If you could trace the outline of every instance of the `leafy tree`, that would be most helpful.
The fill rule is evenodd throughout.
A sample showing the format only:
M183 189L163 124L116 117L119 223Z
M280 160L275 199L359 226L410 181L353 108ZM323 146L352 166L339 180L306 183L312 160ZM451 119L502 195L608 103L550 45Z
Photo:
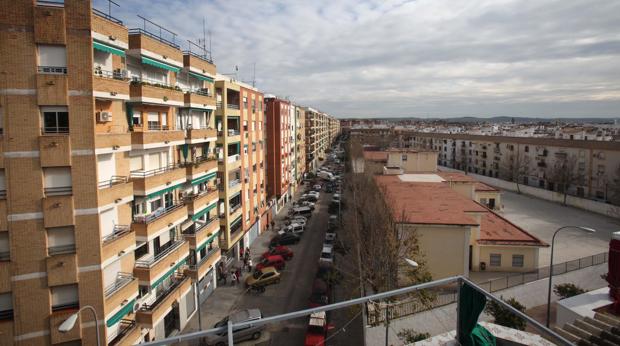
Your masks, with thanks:
M494 323L507 327L520 330L525 330L526 325L526 321L522 318L514 314L509 310L498 303L494 301L488 301L485 310L486 313L494 317ZM520 303L513 297L504 301L509 305L522 312L525 312L526 307ZM503 300L503 296L499 298Z
M424 340L430 337L430 333L422 332L418 332L413 329L403 329L397 333L398 337L402 340L407 344L408 344Z
M554 293L562 299L564 299L572 297L586 292L585 290L571 283L566 283L562 284L558 284L554 285Z

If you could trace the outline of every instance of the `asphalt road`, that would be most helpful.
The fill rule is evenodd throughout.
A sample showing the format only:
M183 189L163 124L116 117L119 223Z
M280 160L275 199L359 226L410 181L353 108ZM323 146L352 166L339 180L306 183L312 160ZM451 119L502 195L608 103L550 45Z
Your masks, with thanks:
M331 195L321 191L320 200L307 225L303 237L298 244L288 246L294 251L294 257L286 263L286 267L282 272L281 283L268 286L263 294L252 293L248 292L241 297L237 303L236 309L259 308L265 317L308 308L308 300L310 296L315 275L318 268L318 264L328 220L328 205ZM266 345L303 345L308 318L301 318L271 325L266 328L272 340L259 343ZM260 240L266 247L270 237L264 237ZM282 225L282 220L276 220Z

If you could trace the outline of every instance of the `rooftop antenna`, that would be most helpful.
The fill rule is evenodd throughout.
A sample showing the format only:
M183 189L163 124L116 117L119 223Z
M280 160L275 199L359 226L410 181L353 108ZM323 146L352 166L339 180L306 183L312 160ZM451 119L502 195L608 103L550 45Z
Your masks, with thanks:
M252 86L255 87L256 81L256 62L254 62L253 67L253 73L252 82Z

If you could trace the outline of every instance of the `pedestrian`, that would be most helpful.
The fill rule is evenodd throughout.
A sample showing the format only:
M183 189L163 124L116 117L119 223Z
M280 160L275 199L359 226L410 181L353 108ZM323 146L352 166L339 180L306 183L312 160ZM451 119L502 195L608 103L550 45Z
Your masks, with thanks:
M238 279L235 272L233 271L231 271L231 285L233 285L237 284L238 280Z
M236 269L236 274L235 272L237 279L237 283L239 283L241 278L241 270L238 266Z
M252 273L250 272L252 272L252 267L253 265L251 257L250 259L249 257L247 265L248 267L248 272Z
M222 272L223 285L226 285L227 283L227 277L228 273L225 271Z
M244 256L243 263L244 268L247 267L248 259L247 255L245 258Z
M275 227L275 223L272 219L271 223L271 227L274 228Z
M240 258L244 258L244 248L242 248L244 247L240 248L239 253L240 251Z
M249 247L246 247L245 252L245 257L247 260L250 256L250 251Z

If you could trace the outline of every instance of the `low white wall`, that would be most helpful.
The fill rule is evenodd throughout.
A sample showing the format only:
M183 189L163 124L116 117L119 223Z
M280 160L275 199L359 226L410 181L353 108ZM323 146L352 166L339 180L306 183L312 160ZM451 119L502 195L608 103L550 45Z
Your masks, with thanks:
M570 206L586 210L611 217L620 217L620 207L574 196L568 194L566 204ZM563 203L564 197L562 193L547 190L527 185L519 184L519 188L521 193L550 201L558 203ZM486 184L502 189L517 192L517 184L513 182L472 173L466 173L473 178ZM440 166L441 170L465 173L462 171L448 167Z
M390 344L397 345L403 344L398 338L397 333L404 329L413 329L418 332L428 332L433 336L456 329L456 304L448 305L390 321L390 327L389 336ZM528 308L534 307L546 304L548 279L543 279L526 284L499 291L493 293L497 298L501 296L506 299L513 297ZM607 286L607 282L602 279L601 275L608 272L607 262L603 264L586 268L555 276L552 284L567 283L572 283L587 290L597 289ZM366 345L377 345L385 343L385 324L366 329ZM482 313L479 321L491 321L492 317ZM553 293L550 300L557 301L558 297Z

